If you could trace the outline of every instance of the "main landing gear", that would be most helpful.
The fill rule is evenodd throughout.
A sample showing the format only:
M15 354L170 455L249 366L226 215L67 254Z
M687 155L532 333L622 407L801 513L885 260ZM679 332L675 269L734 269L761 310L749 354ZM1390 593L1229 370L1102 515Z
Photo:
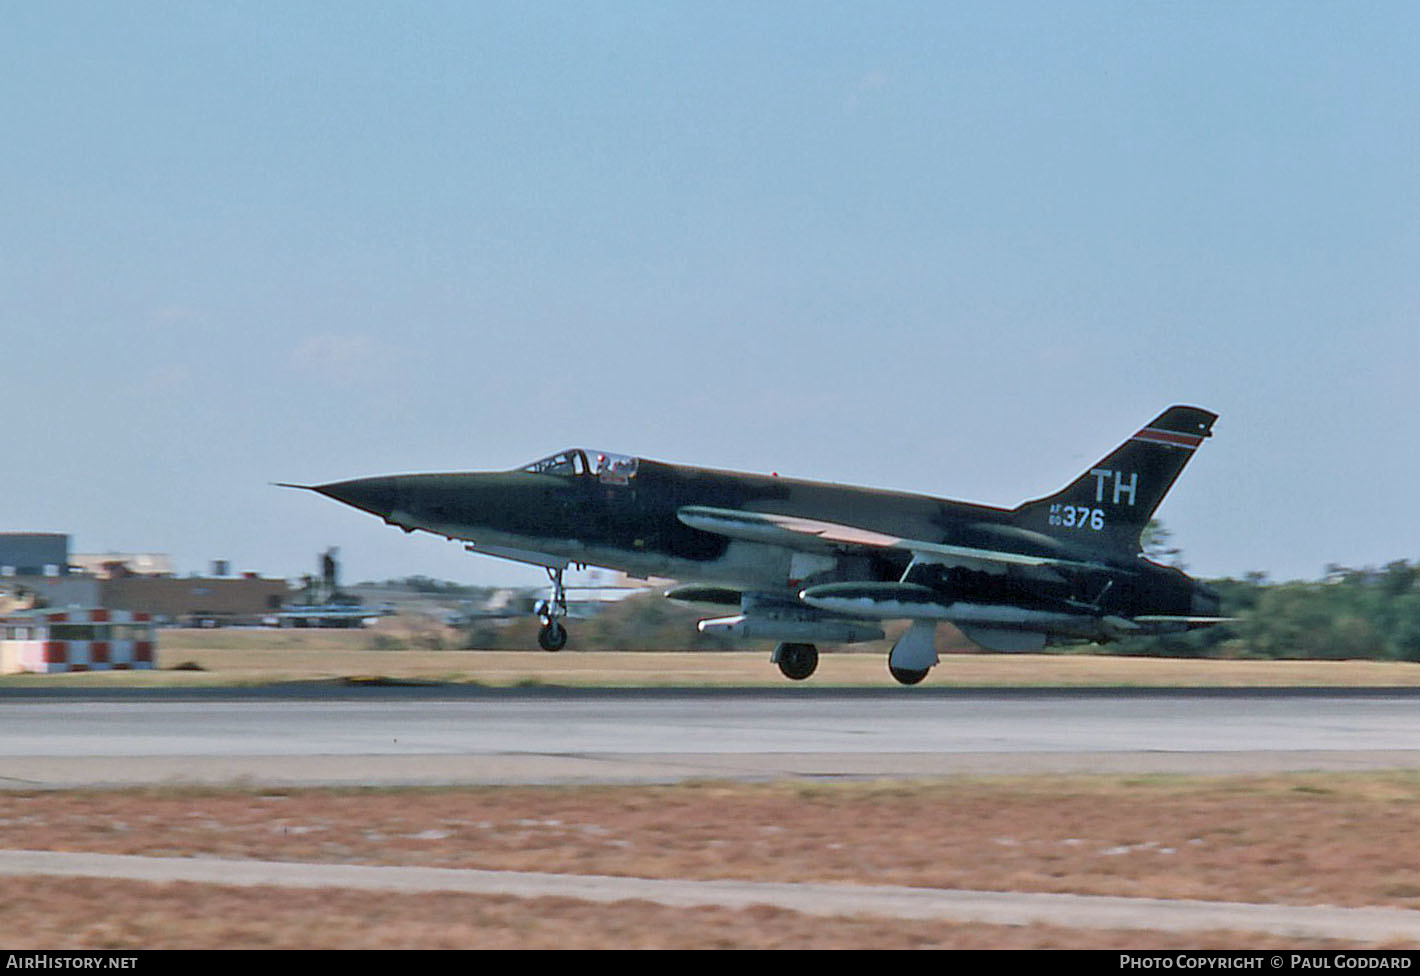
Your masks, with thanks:
M547 572L552 584L553 592L550 600L542 602L536 609L542 625L538 633L538 643L545 651L554 652L561 650L567 643L568 631L561 621L567 615L566 592L563 580L563 568L548 567Z
M903 685L914 685L920 683L928 673L928 669L919 670L895 667L890 664L889 670L893 678Z
M939 659L935 647L935 636L936 622L929 620L920 620L913 622L895 643L889 654L888 667L893 678L902 685L915 685L921 682Z
M792 680L803 680L811 676L816 669L819 657L816 645L808 643L789 643L785 642L777 645L772 659L776 662L783 675Z

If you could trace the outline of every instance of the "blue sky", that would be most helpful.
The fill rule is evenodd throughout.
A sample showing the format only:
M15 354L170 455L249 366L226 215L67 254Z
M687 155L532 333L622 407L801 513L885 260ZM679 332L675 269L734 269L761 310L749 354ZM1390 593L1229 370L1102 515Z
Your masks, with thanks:
M1171 402L1197 403L1223 416L1160 513L1195 573L1314 579L1329 561L1360 565L1420 558L1416 418L1420 391L1420 8L1404 3L165 3L3 2L0 8L0 319L10 472L0 488L0 529L70 532L76 551L165 551L187 573L218 559L274 576L310 572L321 549L341 545L347 580L423 574L480 583L537 578L442 541L405 535L322 499L269 486L403 471L508 468L574 443L681 462L890 487L1007 506L1056 489Z

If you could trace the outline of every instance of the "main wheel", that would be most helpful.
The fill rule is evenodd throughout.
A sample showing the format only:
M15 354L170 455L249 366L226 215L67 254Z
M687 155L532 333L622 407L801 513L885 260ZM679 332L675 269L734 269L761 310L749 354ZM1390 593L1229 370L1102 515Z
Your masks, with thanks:
M928 669L918 670L894 667L889 664L889 670L894 679L904 685L914 685L921 682L927 675Z
M776 659L782 674L792 680L804 680L813 674L818 664L818 653L815 645L806 643L781 643L777 650Z
M539 645L545 650L551 652L559 651L566 645L568 637L567 629L559 622L554 620L540 628L538 634Z

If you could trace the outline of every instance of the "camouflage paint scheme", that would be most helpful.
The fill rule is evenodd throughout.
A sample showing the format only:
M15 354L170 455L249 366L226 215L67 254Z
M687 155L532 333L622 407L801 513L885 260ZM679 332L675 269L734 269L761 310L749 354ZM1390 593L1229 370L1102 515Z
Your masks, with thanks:
M702 629L792 641L878 639L884 619L908 619L915 624L893 650L889 665L899 680L915 684L937 660L929 639L937 621L950 620L984 648L1030 651L1061 640L1103 641L1128 634L1179 631L1218 622L1216 594L1178 570L1143 558L1139 536L1217 417L1202 408L1174 405L1052 496L1004 509L900 492L692 467L579 449L562 452L514 471L381 476L314 486L312 490L380 517L407 531L426 531L467 542L470 550L547 566L558 591L568 564L598 565L641 577L659 576L686 581L671 597L738 606L739 615L701 623ZM817 651L810 643L781 643L774 655L790 678L817 662ZM558 626L555 609L544 615L544 626ZM799 657L798 667L785 669L785 655Z

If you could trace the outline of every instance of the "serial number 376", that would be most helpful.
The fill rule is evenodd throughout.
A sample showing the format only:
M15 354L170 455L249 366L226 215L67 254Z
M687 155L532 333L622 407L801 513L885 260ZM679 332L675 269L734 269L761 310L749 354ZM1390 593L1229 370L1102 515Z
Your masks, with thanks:
M1050 525L1099 531L1105 527L1105 513L1099 508L1080 507L1056 503L1050 506L1048 521Z

